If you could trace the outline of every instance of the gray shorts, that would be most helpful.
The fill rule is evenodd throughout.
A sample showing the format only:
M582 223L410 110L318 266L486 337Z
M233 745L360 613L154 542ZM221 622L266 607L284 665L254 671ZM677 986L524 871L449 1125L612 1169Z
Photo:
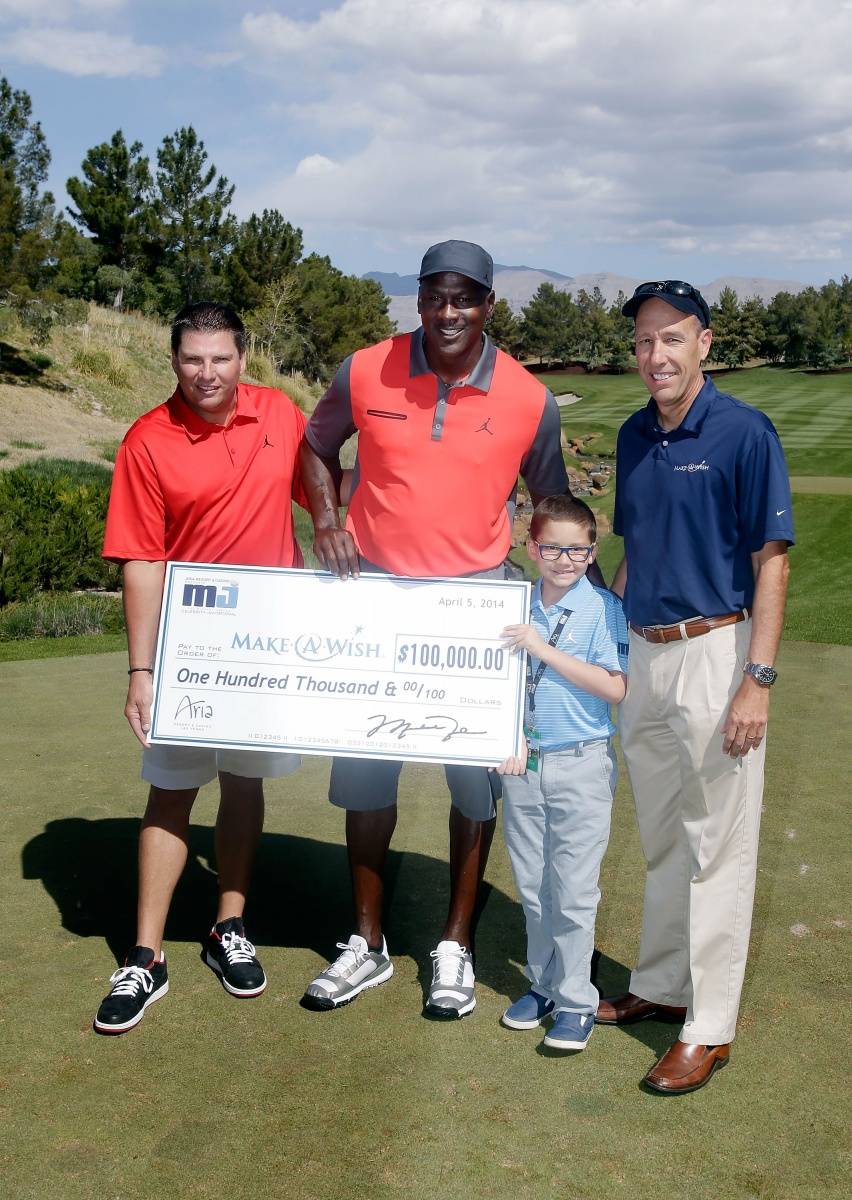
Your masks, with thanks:
M297 770L301 763L300 755L278 751L262 751L156 744L144 748L141 775L144 780L163 790L182 790L200 787L216 778L220 771L244 778L279 778L290 774Z
M374 811L395 806L397 799L398 780L403 766L403 762L380 759L356 759L335 757L331 769L329 795L331 803L348 811ZM444 764L444 770L453 806L469 819L480 822L492 819L496 814L496 801L501 795L501 777L484 767L453 764Z
M331 803L348 811L375 811L394 806L397 801L398 782L403 762L375 759L355 759L336 757L333 761L330 778L329 797ZM484 767L444 764L445 775L453 806L469 819L480 822L492 819L496 814L496 801L501 795L501 777ZM505 575L504 563L493 568L475 573L471 578L504 579ZM360 556L360 566L363 573L383 573L385 569Z

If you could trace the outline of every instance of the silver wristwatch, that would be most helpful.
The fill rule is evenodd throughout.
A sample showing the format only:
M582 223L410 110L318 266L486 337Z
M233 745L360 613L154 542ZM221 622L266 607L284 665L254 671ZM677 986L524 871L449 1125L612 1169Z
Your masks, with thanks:
M750 662L746 662L743 668L743 671L753 677L760 686L769 687L776 682L778 672L772 666Z

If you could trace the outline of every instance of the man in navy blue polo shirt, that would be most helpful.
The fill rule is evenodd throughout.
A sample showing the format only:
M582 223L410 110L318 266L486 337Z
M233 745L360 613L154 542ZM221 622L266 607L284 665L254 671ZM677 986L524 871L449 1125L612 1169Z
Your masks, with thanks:
M782 627L788 574L787 547L794 541L789 482L777 432L764 414L717 390L701 370L712 343L709 308L700 293L687 283L670 281L640 285L622 311L635 319L635 349L639 373L651 396L647 406L630 417L619 432L614 530L625 539L625 555L612 586L622 595L630 630L631 675L620 718L621 740L633 790L647 871L639 961L627 994L600 1001L597 1023L621 1025L651 1017L683 1024L678 1039L643 1080L655 1091L680 1094L703 1086L727 1060L734 1035L748 947L755 881L769 695Z

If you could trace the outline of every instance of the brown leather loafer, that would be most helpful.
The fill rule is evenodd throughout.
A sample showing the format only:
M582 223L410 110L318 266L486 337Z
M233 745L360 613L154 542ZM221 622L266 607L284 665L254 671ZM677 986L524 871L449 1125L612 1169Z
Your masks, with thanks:
M662 1021L683 1023L686 1016L686 1008L660 1004L646 1000L629 992L622 995L600 999L596 1015L596 1023L604 1025L624 1025L634 1023L652 1017Z
M715 1070L725 1066L729 1060L730 1044L712 1046L687 1044L678 1039L644 1078L643 1083L657 1092L668 1094L684 1094L701 1088L708 1082Z

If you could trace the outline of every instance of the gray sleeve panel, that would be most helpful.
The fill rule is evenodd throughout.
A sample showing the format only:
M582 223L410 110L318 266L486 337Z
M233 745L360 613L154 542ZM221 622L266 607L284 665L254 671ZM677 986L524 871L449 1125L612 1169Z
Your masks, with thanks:
M538 497L567 493L569 489L568 478L561 447L561 426L559 408L552 393L547 389L540 422L533 442L520 464L520 472L531 495Z
M310 418L305 433L306 441L320 457L333 458L338 454L341 447L356 430L352 412L350 377L352 355L344 360Z

